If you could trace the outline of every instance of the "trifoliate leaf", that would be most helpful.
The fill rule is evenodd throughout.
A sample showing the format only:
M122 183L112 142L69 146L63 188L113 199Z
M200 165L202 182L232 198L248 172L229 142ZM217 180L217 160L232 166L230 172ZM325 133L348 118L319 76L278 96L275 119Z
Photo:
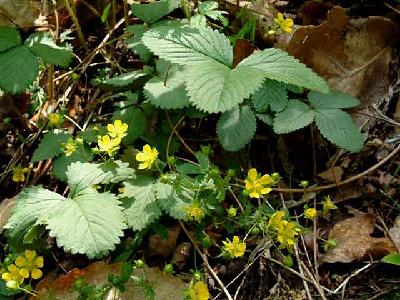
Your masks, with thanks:
M349 151L353 152L357 152L361 150L365 139L358 129L350 115L343 111L339 109L315 109L315 121L318 128L323 136L331 142L336 145Z
M21 40L19 32L15 29L10 27L0 26L0 52L2 52L18 45L21 44Z
M43 137L39 145L35 150L32 156L31 162L34 163L42 160L46 160L57 156L63 153L63 148L64 148L63 144L67 143L67 142L71 136L71 134L60 131L56 131L52 132L47 132Z
M80 195L71 199L66 199L60 203L52 212L46 221L51 236L56 238L57 245L74 254L85 254L90 258L106 254L115 248L115 245L119 243L125 227L121 204L113 194L109 193L99 193L90 188L86 188Z
M190 102L199 109L211 113L225 112L233 108L239 104L252 93L258 89L264 80L264 75L259 71L244 67L236 67L234 70L216 61L211 60L198 63L194 66L187 67L186 80L186 85L188 93L190 97Z
M61 47L55 44L53 40L45 33L39 33L41 32L32 34L25 42L25 46L26 44L30 50L39 57L47 64L52 64L63 67L67 67L71 62L73 58L73 55L71 50L65 47Z
M181 66L171 64L160 59L157 63L157 67L158 75L149 80L144 87L144 92L146 99L150 101L150 103L157 107L164 109L174 109L183 108L189 105L189 99L186 93L185 86L185 73Z
M224 113L220 118L217 124L217 132L219 140L224 149L231 151L236 151L241 149L250 142L254 135L256 130L256 120L255 116L253 112L249 106L245 106L241 107L238 106L232 110Z
M148 24L152 24L168 14L180 6L180 0L161 0L161 1L145 4L132 4L131 7L132 13L141 20Z
M87 188L98 184L117 183L127 179L133 178L135 175L134 169L129 168L127 163L109 160L108 162L98 164L75 162L70 165L67 170L67 179L70 189L70 197L74 197Z
M302 128L308 125L313 121L314 117L314 112L304 103L298 100L291 100L283 111L277 114L276 114L273 127L275 132L279 134L283 134L291 132Z
M127 27L127 31L132 33L135 35L132 37L130 37L126 39L125 40L126 43L128 48L133 50L134 53L139 56L142 61L147 62L151 59L152 55L151 51L146 47L144 45L142 42L142 38L144 33L149 29L149 27L143 24L135 24L137 25L132 25Z
M75 162L90 162L93 158L93 154L91 150L86 146L82 145L82 147L78 145L78 150L73 153L70 156L62 155L54 159L53 168L53 173L55 177L65 182L67 178L66 173L69 165Z
M129 199L132 203L129 207L124 210L127 220L129 226L136 230L141 230L147 227L161 216L161 210L156 200L155 193L155 183L153 178L142 176L132 180L124 182L124 193L120 195L120 199Z
M118 119L123 122L128 124L127 136L123 138L123 143L127 145L131 145L134 141L145 133L147 126L146 116L141 109L137 107L132 105L125 108L116 110L113 115L112 120L116 120Z
M207 28L203 28L183 27L179 28L167 27L158 27L145 33L142 40L146 47L161 58L168 60L168 61L182 65L191 65L206 61L215 60L227 66L231 66L233 59L233 50L227 37L215 30Z
M1 53L0 54L0 89L13 94L19 93L27 89L33 82L36 78L39 70L38 58L25 46L18 46Z
M333 91L327 94L323 94L318 92L311 92L307 95L312 105L316 108L326 109L333 108L342 108L342 109L354 107L360 104L359 100L352 96L342 93L335 91Z
M4 228L9 230L8 231L9 236L13 239L21 240L25 234L37 221L44 222L51 211L67 199L58 194L40 187L24 188L20 194L19 194L13 214Z
M279 49L269 48L251 55L247 58L240 62L238 66L246 66L254 69L263 71L267 78L307 88L313 90L319 91L326 94L329 90L328 86L325 80L319 76L310 69L293 57L288 55L287 53Z
M179 198L174 189L171 185L159 182L158 181L155 185L156 196L159 206L168 214L172 217L176 219L184 219L186 216L185 208L189 205Z
M273 80L267 79L259 90L252 96L255 109L260 112L265 112L270 105L272 111L278 112L282 111L285 107L288 101L288 97L286 89L286 85L277 81Z

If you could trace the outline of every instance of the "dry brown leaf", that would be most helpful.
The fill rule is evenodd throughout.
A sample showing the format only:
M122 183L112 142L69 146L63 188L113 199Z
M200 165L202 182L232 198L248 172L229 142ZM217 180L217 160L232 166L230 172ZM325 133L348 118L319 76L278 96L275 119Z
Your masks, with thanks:
M4 227L8 221L11 216L11 213L15 203L15 197L11 198L10 198L2 200L0 204L0 233L3 231Z
M51 276L47 277L40 281L36 287L37 293L37 297L32 297L29 299L34 300L38 299L43 300L73 300L77 299L78 294L71 289L74 281L83 276L87 283L93 285L102 285L108 283L108 274L119 274L121 269L122 263L112 264L106 264L102 262L96 262L81 270L79 269L72 269L69 273L54 280ZM147 279L154 288L156 293L156 299L162 300L179 299L184 299L184 291L187 286L187 284L177 277L167 274L156 268L148 268L146 272ZM143 300L147 299L144 294L143 289L139 287L132 282L128 282L126 286L127 290L123 294L113 291L109 292L119 295L111 299L118 300ZM134 272L136 276L144 276L144 273L141 269Z
M156 234L149 236L149 240L148 244L147 253L150 256L160 255L164 257L168 257L172 255L177 243L177 239L180 233L181 229L180 225L177 225L168 229L167 228L168 234L168 238L164 239L158 234Z
M361 213L335 224L329 234L329 239L334 239L339 243L336 247L327 251L321 258L321 263L333 263L338 262L347 263L363 259L367 256L371 256L377 258L394 251L394 247L388 238L384 237L380 238L370 237L374 230L375 220L373 215L368 213L366 214Z
M317 26L301 26L296 29L289 43L278 45L282 48L286 48L288 52L312 68L327 80L330 87L354 96L360 99L361 103L359 110L364 109L373 104L379 104L385 100L389 100L392 95L391 85L392 81L390 66L393 62L396 31L395 25L391 20L381 17L371 17L363 19L350 20L346 14L346 10L340 7L334 7L327 13L327 21ZM358 121L363 122L360 115L357 115Z
M327 170L318 174L318 176L325 180L329 182L336 182L341 180L343 173L344 172L342 167L340 166L334 166L334 167Z
M10 26L14 27L16 23L20 27L30 27L38 25L43 25L45 19L42 15L51 5L51 1L45 0L0 0L0 26Z

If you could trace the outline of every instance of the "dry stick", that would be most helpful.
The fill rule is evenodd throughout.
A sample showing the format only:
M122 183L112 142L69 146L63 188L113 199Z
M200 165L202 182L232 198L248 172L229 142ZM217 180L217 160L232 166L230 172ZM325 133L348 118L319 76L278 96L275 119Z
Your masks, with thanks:
M180 224L185 233L202 259L205 264L207 268L214 278L225 294L227 296L228 300L233 300L233 299L229 292L218 276L212 268L208 262L206 255L202 253L196 242L194 241L189 232L185 226L182 221L179 221Z
M238 205L242 213L244 213L244 209L241 204L239 200L232 190L233 189L229 188L229 191L234 199Z
M167 119L170 125L173 132L177 137L183 145L192 155L196 157L196 154L186 143L174 126L173 126L168 113L166 110L166 113Z
M79 21L76 15L76 9L74 0L66 0L65 2L67 10L70 15L75 26L78 34L78 38L79 38L86 51L90 50L89 49L83 34L82 30L80 26Z
M343 283L338 286L333 292L335 294L336 294L343 288L344 290L347 284L350 280L352 278L357 275L363 271L367 269L371 266L372 266L372 263L368 263L368 264L355 272L346 278L343 282Z
M322 299L327 300L327 299L323 290L321 286L315 279L310 271L305 264L301 261L300 260L300 265L301 263L302 267L307 273L315 287L318 291Z
M271 190L277 192L292 193L300 193L317 192L330 189L344 185L355 181L374 171L383 165L397 154L400 150L400 143L391 153L379 162L366 170L365 171L347 179L336 183L326 185L313 188L300 189L282 188L274 188ZM298 206L298 203L295 204L288 207L290 208Z
M307 281L304 279L303 278L304 277L305 277L301 263L301 262L298 251L297 245L294 245L295 255L296 258L298 263L299 270L302 275L302 277L303 283L305 289L309 300L312 300L312 298Z
M390 232L390 231L386 225L386 224L381 216L382 215L377 215L377 218L384 228L385 232L387 235L389 239L393 245L396 249L397 252L400 253L400 247L396 240L395 240Z

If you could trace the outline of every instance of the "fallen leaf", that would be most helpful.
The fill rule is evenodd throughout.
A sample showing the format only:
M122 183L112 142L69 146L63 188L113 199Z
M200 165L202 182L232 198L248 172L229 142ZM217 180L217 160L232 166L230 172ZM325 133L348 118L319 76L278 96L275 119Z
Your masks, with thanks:
M109 274L119 275L121 269L122 263L112 264L106 264L103 262L96 262L81 270L76 268L66 274L55 279L51 276L42 279L36 287L37 293L37 297L30 297L31 300L74 300L78 298L78 293L72 290L72 285L75 280L83 276L87 284L100 286L107 283ZM134 276L145 276L155 291L156 295L155 299L161 300L180 299L184 299L184 292L188 285L179 278L161 271L159 268L148 268L145 272L142 270L134 270ZM142 288L138 286L132 281L126 283L126 291L122 293L112 290L114 297L107 297L108 299L121 300L145 300L147 299Z
M328 12L326 21L319 26L301 26L297 28L288 44L280 44L279 47L284 48L292 55L299 59L327 80L329 85L332 89L347 93L358 98L361 103L357 111L365 109L373 104L379 104L383 101L390 100L393 92L391 87L392 77L390 66L393 62L396 31L394 22L386 18L380 17L373 17L351 20L346 14L346 9L339 7L334 7ZM357 119L360 124L368 118L357 113Z
M327 251L321 258L321 263L334 263L338 262L345 263L361 260L367 256L371 256L375 258L380 258L385 255L394 251L394 247L388 238L384 237L380 238L370 237L374 230L375 220L373 215L369 213L365 214L361 213L349 218L348 218L334 225L329 234L329 238L337 241L338 245L334 248Z
M11 216L12 210L14 206L15 202L15 197L11 198L10 198L2 200L0 204L0 233L3 231L4 227L8 221L8 220Z
M149 236L149 240L148 244L147 253L150 256L160 255L163 257L167 257L171 256L173 252L176 247L178 237L182 228L178 225L167 229L168 233L167 239L163 239L159 234L156 234Z
M46 7L51 6L51 1L45 0L46 1L38 0L0 0L0 26L8 26L15 27L15 24L22 28L26 27L30 27L38 25L43 25L44 21L42 14L42 7Z
M327 170L318 174L318 176L325 180L329 182L336 182L341 180L343 173L344 172L342 167L340 166L334 166L334 167Z

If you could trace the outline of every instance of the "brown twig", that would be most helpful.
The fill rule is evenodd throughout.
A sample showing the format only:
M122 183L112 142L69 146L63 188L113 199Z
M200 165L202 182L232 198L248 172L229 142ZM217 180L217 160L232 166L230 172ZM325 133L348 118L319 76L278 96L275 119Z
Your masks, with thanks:
M166 112L167 119L173 132L177 137L185 148L194 156L196 157L196 153L191 149L180 135L176 128L173 125L170 119L168 112L166 110L165 114Z
M207 256L201 251L197 244L193 239L186 227L181 220L180 222L179 220L180 225L187 236L202 259L208 270L214 278L225 294L228 300L233 300L233 299L229 292L218 276L212 268L208 262Z

